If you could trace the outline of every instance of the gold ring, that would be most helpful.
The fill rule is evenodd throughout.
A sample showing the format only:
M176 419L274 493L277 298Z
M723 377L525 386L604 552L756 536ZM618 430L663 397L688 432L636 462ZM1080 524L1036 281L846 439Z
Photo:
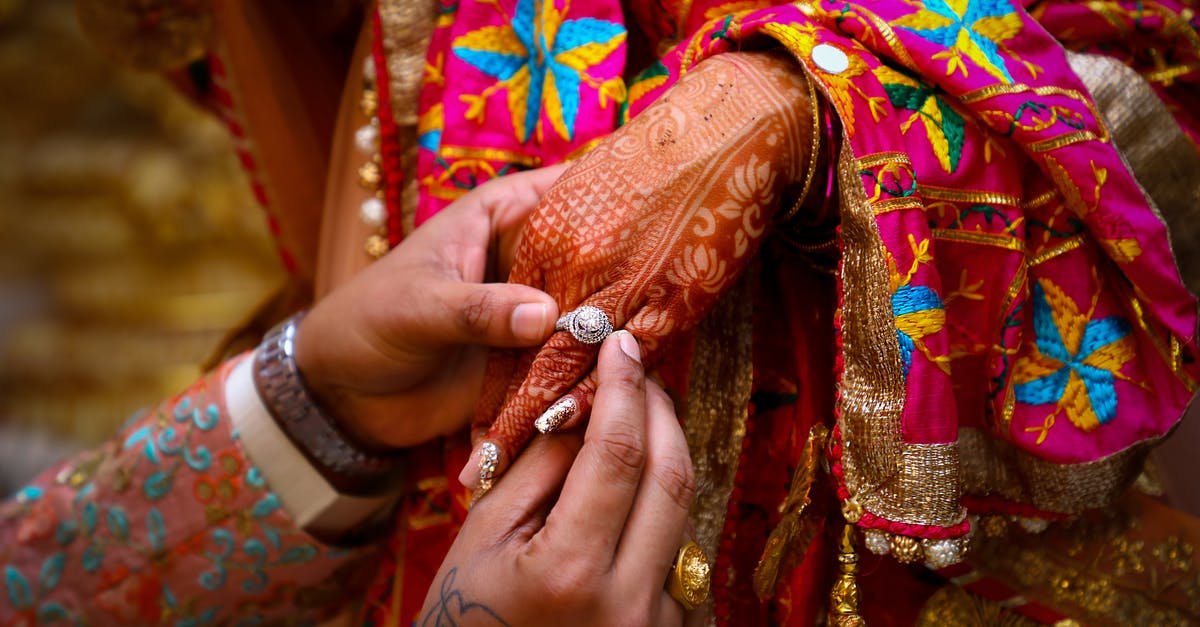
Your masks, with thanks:
M693 610L701 606L707 601L711 585L711 570L708 558L697 542L689 541L678 550L668 579L667 592L688 610Z

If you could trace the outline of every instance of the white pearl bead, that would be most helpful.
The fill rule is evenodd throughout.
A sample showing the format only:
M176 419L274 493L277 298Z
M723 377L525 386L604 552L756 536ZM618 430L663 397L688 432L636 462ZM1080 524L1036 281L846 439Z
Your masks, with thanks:
M1028 533L1036 534L1045 531L1049 524L1049 523L1046 519L1027 517L1019 517L1018 524Z
M355 133L355 143L357 148L362 152L368 154L374 154L377 148L379 133L378 129L375 124L370 124L358 128Z
M373 197L363 201L360 207L360 215L363 222L372 227L381 227L386 223L388 215L386 205L382 200Z
M926 559L926 566L934 570L941 569L959 562L962 558L961 551L958 541L954 539L944 539L936 540L928 539L923 542Z
M888 534L879 530L872 529L865 532L865 545L873 554L880 555L887 555L890 551L890 547Z
M377 79L373 55L367 55L364 59L362 68L364 81L373 82Z

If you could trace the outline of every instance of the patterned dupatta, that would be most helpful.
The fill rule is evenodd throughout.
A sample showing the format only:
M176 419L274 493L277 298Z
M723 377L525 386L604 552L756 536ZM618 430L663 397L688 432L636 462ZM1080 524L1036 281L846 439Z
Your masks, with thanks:
M1111 141L1111 133L1054 34L1079 50L1102 51L1143 72L1167 102L1190 102L1180 84L1195 77L1199 58L1191 15L1169 3L1103 3L1105 11L1054 1L1023 7L1003 0L773 3L664 0L629 7L638 24L627 24L619 1L544 0L446 1L440 3L425 62L416 129L415 183L420 197L406 204L390 196L394 209L416 225L485 179L578 156L661 96L678 78L707 57L770 41L791 51L828 104L838 136L833 164L840 217L834 325L836 400L832 416L813 416L789 429L790 466L799 460L808 424L827 421L833 432L825 453L845 518L866 531L869 549L941 568L960 559L970 514L999 513L1031 519L1061 518L1110 502L1139 474L1148 449L1172 429L1196 388L1196 306L1177 273L1164 223ZM447 482L466 457L463 443L455 443L443 463L431 457L418 491L409 498L367 613L379 624L410 623L465 510L466 496ZM746 546L757 560L769 528L722 527L739 540L719 542L717 582L731 582ZM796 576L776 591L787 607L771 614L773 621L807 623L814 615ZM738 472L715 496L709 515L723 521L749 487ZM1130 50L1099 43L1133 35L1164 53L1149 62ZM740 614L740 587L715 590L720 622ZM758 469L773 475L765 502L783 501L791 468ZM1188 112L1176 116L1193 138ZM394 54L381 39L376 57ZM774 304L796 303L795 295L783 295ZM396 10L383 0L378 16ZM729 420L746 420L741 408Z

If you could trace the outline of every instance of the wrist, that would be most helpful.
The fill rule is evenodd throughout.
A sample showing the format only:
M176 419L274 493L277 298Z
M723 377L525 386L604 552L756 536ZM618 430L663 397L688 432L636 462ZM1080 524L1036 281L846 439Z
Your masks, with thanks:
M404 446L390 443L372 433L364 424L362 417L371 413L360 400L360 396L354 391L337 382L336 378L327 374L338 372L339 368L327 366L328 361L324 359L321 341L323 334L314 324L319 313L314 316L311 312L297 318L294 339L294 360L298 371L314 402L358 448L385 455L394 453Z
M403 451L381 446L349 428L346 422L330 413L307 383L296 359L297 331L303 313L290 317L270 331L254 355L254 377L255 385L269 413L281 429L327 481L341 492L357 495L375 495L394 490L402 480Z

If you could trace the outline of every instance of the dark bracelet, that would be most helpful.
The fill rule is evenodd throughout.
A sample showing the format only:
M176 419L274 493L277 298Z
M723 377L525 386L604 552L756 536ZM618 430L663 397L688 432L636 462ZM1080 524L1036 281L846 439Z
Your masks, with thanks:
M358 442L318 405L306 385L294 359L294 343L297 327L305 312L301 312L288 318L269 331L257 350L253 369L255 386L270 414L290 440L330 484L341 493L356 496L379 496L395 490L403 483L403 452L387 453L375 452Z

